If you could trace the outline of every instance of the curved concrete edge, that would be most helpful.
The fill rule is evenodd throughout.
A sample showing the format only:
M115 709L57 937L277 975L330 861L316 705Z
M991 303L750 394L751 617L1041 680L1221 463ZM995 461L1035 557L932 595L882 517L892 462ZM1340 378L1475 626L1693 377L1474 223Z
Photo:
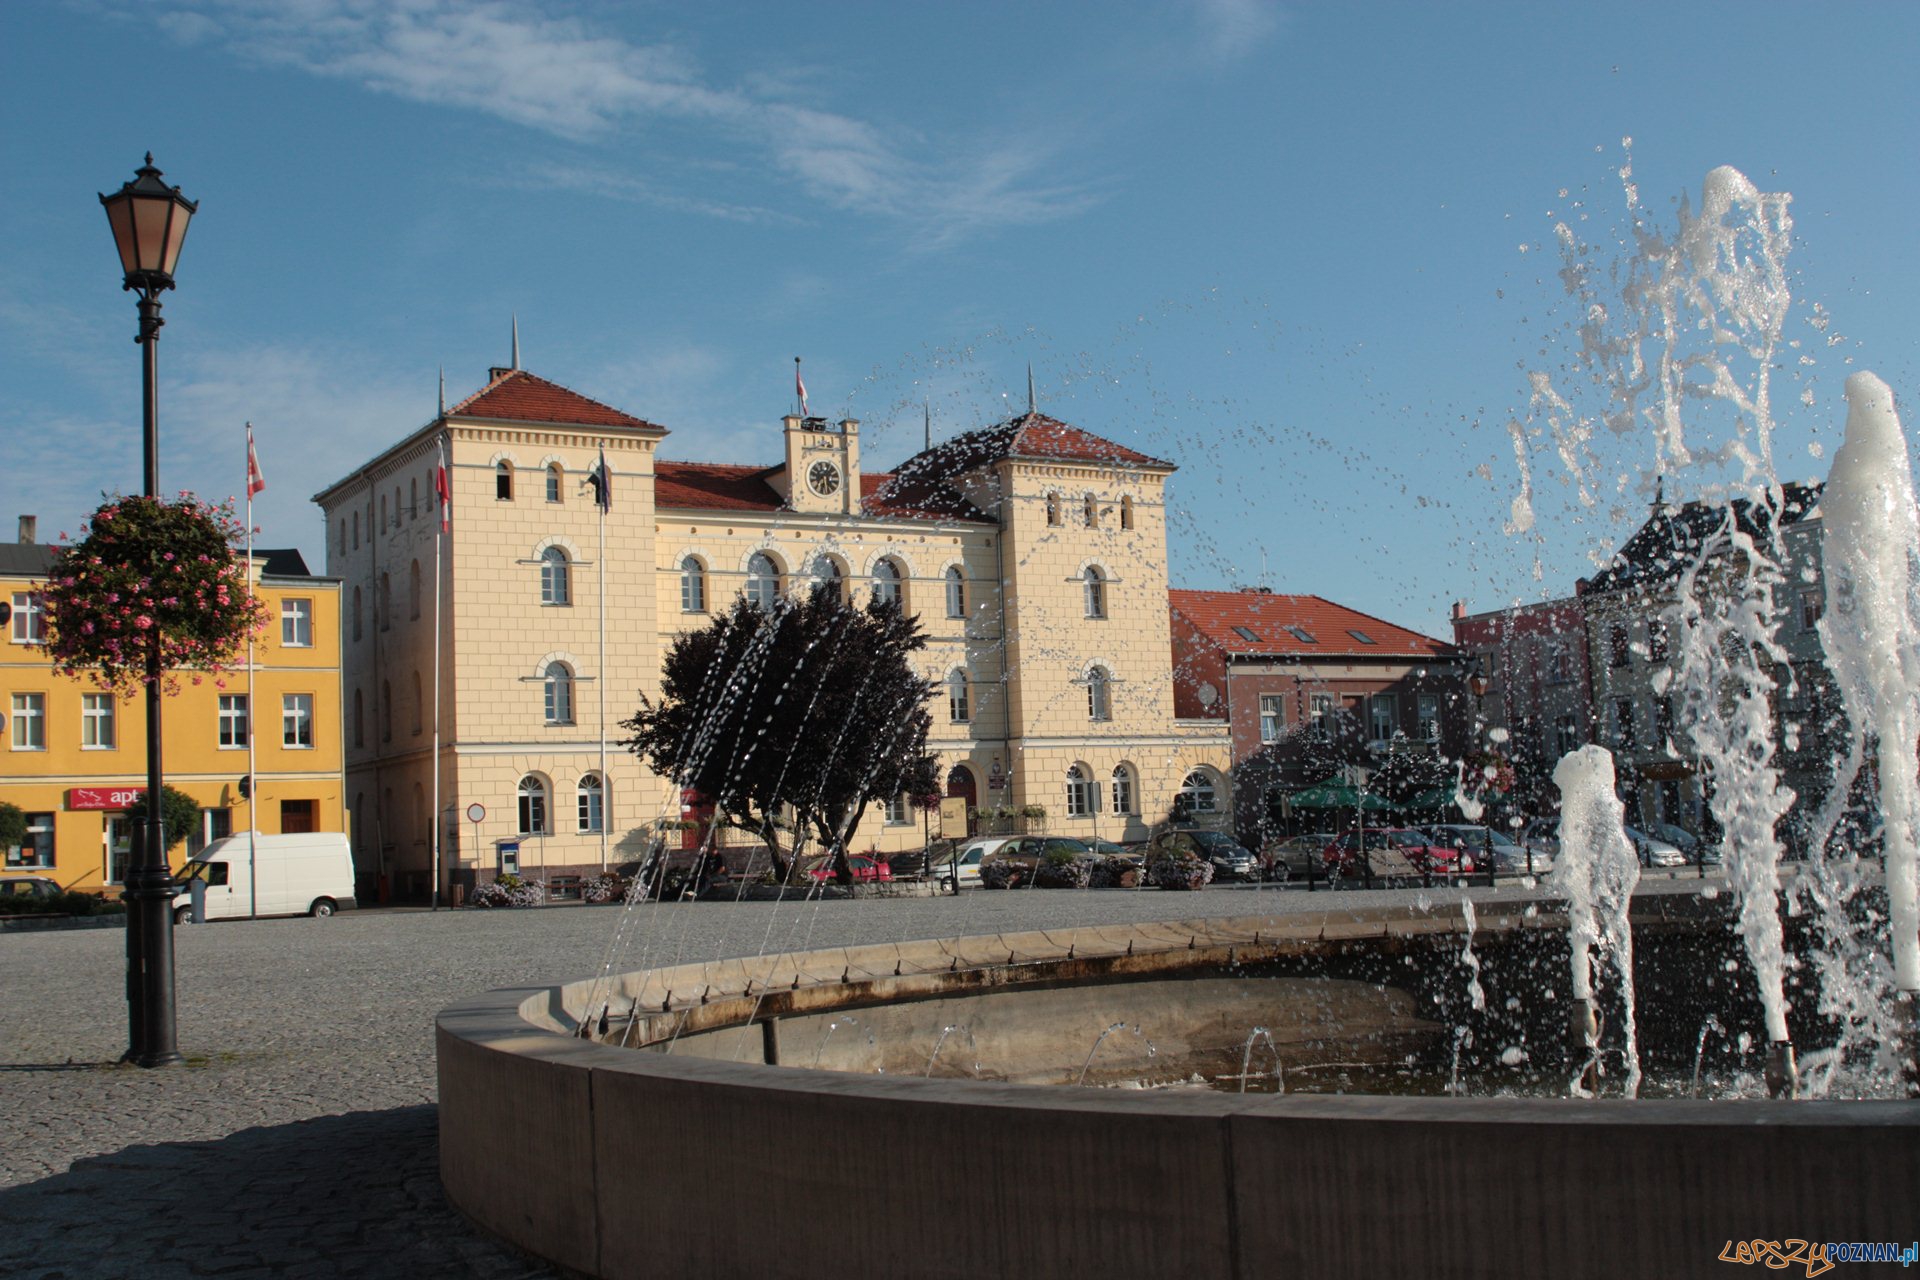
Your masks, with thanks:
M616 1049L567 1035L570 1009L585 1013L593 982L499 989L447 1009L438 1021L442 1177L451 1201L494 1235L577 1274L761 1276L1369 1276L1409 1274L1597 1277L1719 1275L1726 1241L1890 1239L1902 1234L1920 1185L1920 1102L1730 1103L1149 1094L831 1074ZM911 945L787 955L802 973L887 972L917 948ZM1161 945L1235 944L1237 921L1152 927ZM930 943L936 954L988 956L1011 936ZM1080 936L1019 935L1079 953Z

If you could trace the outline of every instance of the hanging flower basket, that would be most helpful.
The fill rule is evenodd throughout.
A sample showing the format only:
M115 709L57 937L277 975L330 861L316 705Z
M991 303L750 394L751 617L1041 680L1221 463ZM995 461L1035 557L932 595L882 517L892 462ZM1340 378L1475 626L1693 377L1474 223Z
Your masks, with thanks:
M169 692L177 690L179 670L188 670L194 683L209 677L224 685L223 676L243 660L248 635L266 627L265 604L247 595L247 564L234 548L244 534L230 503L210 507L184 491L174 501L139 496L111 498L92 515L80 541L60 547L44 590L46 649L61 675L88 677L102 689L127 697L146 683L149 650L158 635L161 681Z

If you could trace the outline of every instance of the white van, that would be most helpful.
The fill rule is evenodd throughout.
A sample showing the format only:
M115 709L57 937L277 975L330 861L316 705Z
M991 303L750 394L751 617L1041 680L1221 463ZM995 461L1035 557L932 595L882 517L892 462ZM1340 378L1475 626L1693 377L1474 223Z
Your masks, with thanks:
M259 916L309 915L323 918L356 906L354 869L347 835L336 832L256 835L244 832L213 841L188 861L179 876L184 890L173 900L176 923L189 919L192 899L185 882L198 878L206 884L206 919L246 918L255 910ZM257 894L251 876L258 875Z

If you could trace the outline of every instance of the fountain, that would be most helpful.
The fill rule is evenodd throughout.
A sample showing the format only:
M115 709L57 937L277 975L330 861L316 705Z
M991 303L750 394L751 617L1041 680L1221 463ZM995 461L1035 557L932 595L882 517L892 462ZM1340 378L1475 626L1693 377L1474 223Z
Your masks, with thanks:
M1920 722L1920 541L1904 441L1885 385L1858 373L1825 501L1829 607L1821 628L1855 738L1806 865L1782 892L1778 821L1792 799L1771 753L1783 557L1778 520L1728 524L1683 575L1669 614L1678 640L1672 687L1714 772L1730 892L1641 886L1606 750L1589 745L1560 761L1563 848L1544 889L1173 923L950 938L614 971L582 982L496 991L444 1011L438 1024L443 1175L451 1201L493 1232L578 1274L1378 1275L1425 1269L1486 1276L1673 1274L1707 1270L1721 1241L1881 1239L1907 1217L1920 1180L1920 1101L1827 1098L1843 1065L1871 1055L1912 1094L1920 946L1914 867ZM1619 433L1645 426L1661 473L1731 465L1731 492L1777 516L1784 501L1772 454L1772 372L1782 356L1788 202L1721 168L1671 238L1638 220L1623 305L1604 303L1582 249L1564 237L1570 287L1585 307L1580 357L1609 401L1585 417L1547 375L1534 375L1534 402L1564 459L1587 459L1596 421ZM1443 1097L1320 1095L1307 1088L1318 1067L1392 1068L1436 1044ZM1853 779L1868 776L1866 739L1877 754L1885 829L1884 891L1866 860L1832 840ZM1710 1033L1743 1051L1758 1035L1768 1097L1732 1102L1699 1099ZM1555 1097L1469 1096L1474 1065L1557 1070L1570 1022L1572 1083ZM1706 399L1727 408L1736 425L1723 441L1689 439L1685 408ZM1148 1044L1147 1061L1095 1063L1101 1046L1124 1029ZM956 1036L967 1045L966 1080L935 1076ZM1532 475L1524 471L1512 527L1533 528ZM1643 1053L1672 1065L1667 1098L1642 1073ZM1255 1047L1272 1054L1274 1092L1252 1087ZM1228 1090L1092 1086L1171 1084L1210 1073ZM617 936L669 911L630 903ZM1889 949L1860 941L1877 909L1891 931ZM1793 1030L1836 1041L1796 1059ZM735 1200L771 1169L781 1193ZM1795 998L1798 972L1819 977L1817 999ZM1620 1097L1608 1096L1604 1065L1621 1062ZM1573 488L1600 489L1583 461Z

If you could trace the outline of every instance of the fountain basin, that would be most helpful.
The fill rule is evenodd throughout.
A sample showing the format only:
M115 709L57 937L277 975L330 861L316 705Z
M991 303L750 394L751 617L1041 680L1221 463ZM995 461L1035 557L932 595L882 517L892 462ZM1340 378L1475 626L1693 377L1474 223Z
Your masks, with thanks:
M1590 1276L1711 1274L1730 1239L1883 1239L1899 1233L1920 1183L1920 1102L1729 1102L1296 1096L1080 1089L768 1066L814 1053L824 1017L945 1019L941 1003L1147 983L1335 951L1458 948L1458 917L1384 908L1275 920L1209 920L791 953L492 992L443 1011L438 1024L442 1174L450 1200L490 1233L578 1274L807 1276L1360 1275ZM1481 908L1476 936L1485 941L1563 923L1517 905ZM1636 900L1636 929L1687 928L1698 899ZM679 1036L673 1053L641 1052L584 1038L610 1006L609 1035L639 1042ZM1066 1044L1034 1059L1053 1072ZM949 1046L950 1070L976 1050Z

